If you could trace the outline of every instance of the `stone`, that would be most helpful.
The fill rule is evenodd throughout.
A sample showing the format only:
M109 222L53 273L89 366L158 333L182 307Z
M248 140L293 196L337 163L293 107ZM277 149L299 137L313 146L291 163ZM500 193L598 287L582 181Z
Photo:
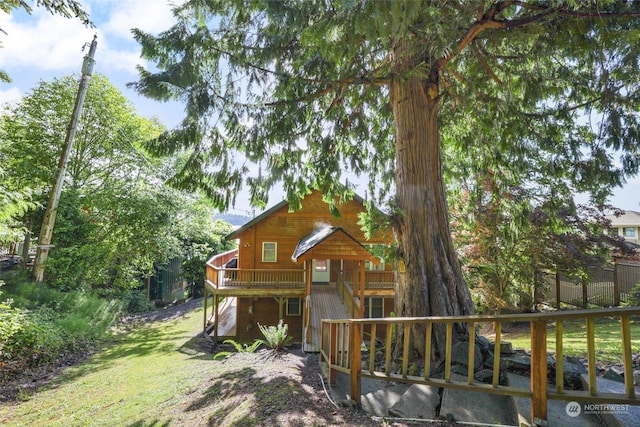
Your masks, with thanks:
M469 363L468 359L469 343L463 341L455 344L452 348L452 352L451 359L452 365L461 365L467 367ZM478 370L482 366L483 356L479 346L474 344L474 371Z
M440 397L439 388L430 386L416 384L409 387L400 400L389 409L389 415L401 418L434 419L436 415L436 409L440 404Z
M490 351L491 347L491 345L489 341L486 337L478 335L475 339L476 341L476 345L478 345L483 353Z
M513 349L512 343L507 341L504 341L500 343L500 353L503 354L514 354L515 352Z
M633 373L634 381L634 385L638 386L639 384L640 386L640 370L635 370Z
M529 355L523 354L512 354L507 356L501 357L501 362L507 370L511 370L523 372L529 372L531 368L531 359Z
M603 378L607 379L624 383L624 379L620 373L616 372L616 370L612 368L610 368L605 371Z
M491 384L493 380L493 371L489 369L483 369L474 374L474 379L476 380L483 383Z

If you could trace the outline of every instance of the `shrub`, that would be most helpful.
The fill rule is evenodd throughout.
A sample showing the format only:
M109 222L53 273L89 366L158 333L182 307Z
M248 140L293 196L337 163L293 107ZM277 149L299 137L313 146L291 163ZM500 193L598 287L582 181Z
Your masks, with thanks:
M154 303L148 300L145 290L130 290L123 294L121 298L124 304L124 310L129 313L141 313L146 312L152 310L156 308Z
M629 306L640 306L640 283L637 283L631 290L624 305Z
M106 333L121 309L122 303L116 300L105 300L82 291L61 292L57 290L48 288L46 284L35 284L12 276L12 283L7 283L7 294L11 294L12 299L0 304L0 362L9 362L16 368L30 368L53 362L61 356L70 352L94 346Z
M260 330L265 338L266 344L274 350L283 350L285 346L289 344L294 337L288 336L288 325L283 323L283 321L281 318L277 326L270 326L266 327L258 324Z

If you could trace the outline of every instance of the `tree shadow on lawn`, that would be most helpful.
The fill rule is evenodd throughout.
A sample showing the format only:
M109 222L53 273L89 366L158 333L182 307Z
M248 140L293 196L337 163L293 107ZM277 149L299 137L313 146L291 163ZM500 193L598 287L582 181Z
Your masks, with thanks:
M345 412L336 410L324 397L318 394L317 384L308 384L305 372L311 362L303 357L289 357L285 355L283 360L276 360L258 353L251 356L239 354L241 358L249 358L243 364L252 366L242 366L212 378L207 382L209 386L188 402L184 412L194 414L204 424L211 426L227 425L294 426L347 424L352 425L367 425L360 423L346 423L343 417ZM238 355L231 356L229 363L235 363L232 359Z

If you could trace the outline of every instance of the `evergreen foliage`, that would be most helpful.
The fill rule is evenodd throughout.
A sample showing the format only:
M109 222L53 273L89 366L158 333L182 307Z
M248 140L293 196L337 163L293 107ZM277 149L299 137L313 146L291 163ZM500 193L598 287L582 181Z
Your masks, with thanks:
M337 212L336 198L348 198L351 191L341 184L345 170L369 177L371 199L390 202L390 223L398 239L396 259L404 273L398 276L395 311L401 316L468 314L474 310L450 234L445 182L454 191L464 176L480 181L490 173L497 192L526 187L532 207L539 207L555 223L562 204L575 211L572 195L585 191L595 204L602 204L613 189L639 170L638 135L639 46L634 42L640 28L640 3L614 0L590 1L435 1L239 2L191 0L174 9L176 24L156 36L135 30L143 55L159 68L156 72L140 68L140 80L132 86L144 95L160 100L179 99L185 103L185 120L150 143L149 150L163 154L188 150L191 156L172 180L178 188L202 188L218 207L228 208L241 187L247 185L254 205L263 206L268 189L281 181L293 210L311 187L322 190L331 210ZM434 332L436 357L443 357L444 330ZM510 211L516 225L521 224L528 209ZM421 352L423 331L414 330L416 351ZM262 165L261 173L251 173L247 161ZM468 331L456 329L454 339L464 338Z

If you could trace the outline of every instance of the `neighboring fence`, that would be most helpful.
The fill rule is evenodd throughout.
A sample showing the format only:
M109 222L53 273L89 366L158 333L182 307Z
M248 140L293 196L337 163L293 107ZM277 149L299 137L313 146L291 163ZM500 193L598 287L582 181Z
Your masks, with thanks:
M167 264L160 267L156 267L154 274L149 280L148 297L151 300L156 300L169 301L184 298L187 287L186 281L184 280L181 266L183 261L182 257L177 257L170 260Z
M590 283L581 283L574 279L568 277L567 272L560 272L555 275L551 274L546 276L546 280L550 290L546 293L547 301L558 307L559 302L585 308L591 305L603 307L619 306L628 300L629 294L636 284L640 284L640 264L617 262L613 268L597 268L592 271Z
M626 307L625 308L565 311L546 313L493 316L475 316L326 320L322 320L322 332L321 357L328 364L330 381L335 384L337 370L350 375L351 398L359 404L361 395L361 378L415 384L423 384L438 387L531 398L531 419L535 425L547 425L547 399L599 403L640 405L640 399L635 394L630 323L633 318L640 315L640 307ZM474 360L475 340L468 341L468 372L464 381L454 380L452 373L452 332L454 323L466 323L469 330L474 331L479 324L492 324L495 331L494 348L499 349L502 335L502 325L515 322L529 322L531 338L531 388L522 388L500 384L500 374L505 371L499 350L494 352L493 368L491 384L481 383L474 378ZM556 360L563 360L563 322L581 320L585 322L585 339L587 343L587 391L567 390L564 386L564 363L556 363L555 376L550 375L548 369L547 337L551 334L548 327L555 322L555 348ZM624 379L624 393L603 392L597 389L597 361L595 325L602 318L617 319L620 323L620 350L619 359L623 365ZM424 359L424 375L410 375L409 358L401 356L401 369L399 373L391 372L392 350L397 344L392 330L401 331L403 355L407 355L413 347L410 342L410 328L419 327L425 330L425 346L423 354L432 355L432 333L436 324L446 328L446 342L443 378L433 378L429 356ZM372 357L363 363L363 346L369 355L384 352L384 365L376 366ZM386 337L381 344L376 341L376 328L386 327ZM363 329L366 324L372 329L371 340L363 340ZM548 386L551 379L556 383L552 389Z

